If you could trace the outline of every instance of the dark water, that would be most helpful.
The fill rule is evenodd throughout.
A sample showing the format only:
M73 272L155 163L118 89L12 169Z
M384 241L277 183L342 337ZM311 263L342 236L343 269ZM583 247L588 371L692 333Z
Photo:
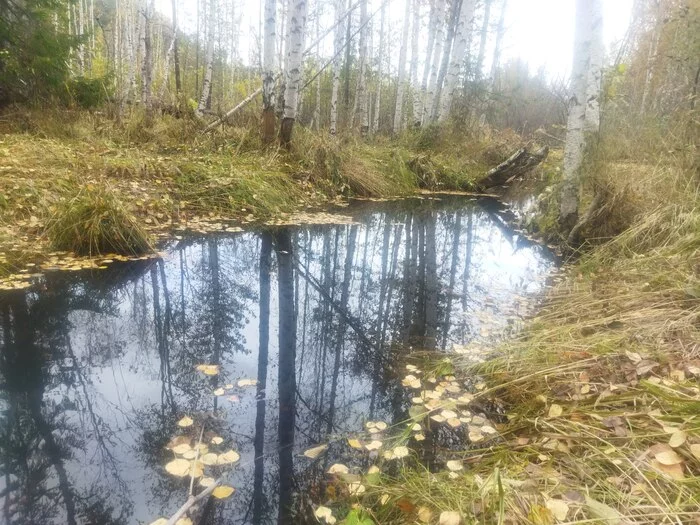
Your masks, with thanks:
M205 506L201 523L293 523L287 507L315 494L317 474L340 453L334 450L317 465L299 454L308 447L362 427L364 420L402 421L411 401L401 385L402 356L418 348L450 351L451 345L501 337L509 331L526 297L538 292L552 263L547 252L511 234L498 216L465 199L411 201L367 204L342 211L355 217L356 224L287 227L264 232L192 238L172 247L164 259L115 264L99 272L49 273L39 288L0 295L0 440L2 523L25 524L104 523L144 523L172 514L187 497L187 481L171 477L162 467L173 455L163 448L172 436L182 432L175 423L185 414L202 420L242 456L231 470L226 480L238 490L230 499ZM214 388L244 378L258 379L259 386L232 390L239 400L212 396ZM222 374L209 378L194 369L200 363L220 363Z

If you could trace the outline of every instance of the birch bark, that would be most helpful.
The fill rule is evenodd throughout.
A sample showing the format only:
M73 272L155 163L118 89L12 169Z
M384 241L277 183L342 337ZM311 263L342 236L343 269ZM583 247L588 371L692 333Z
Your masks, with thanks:
M406 58L408 43L408 37L410 21L411 0L405 0L405 10L403 24L401 46L399 54L398 70L397 89L396 102L394 114L393 129L394 136L401 132L401 128L403 113L403 98L405 87L406 65Z
M448 117L454 95L467 49L467 44L469 40L475 8L475 0L463 0L462 3L455 33L455 40L448 72L447 71L446 85L441 97L441 101L439 115L439 121L444 122Z
M288 148L291 143L293 126L297 115L298 96L301 76L304 34L306 24L307 6L306 0L291 0L289 8L288 28L288 42L289 46L286 57L287 70L285 71L286 83L285 81L284 112L280 132L280 142Z

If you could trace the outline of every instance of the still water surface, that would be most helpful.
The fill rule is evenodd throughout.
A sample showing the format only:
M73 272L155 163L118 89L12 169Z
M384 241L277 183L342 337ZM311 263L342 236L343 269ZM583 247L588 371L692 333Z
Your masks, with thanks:
M203 421L242 457L225 479L238 490L230 499L206 506L200 523L292 523L290 504L308 496L327 462L339 460L332 448L328 457L316 463L300 455L305 449L344 433L360 430L365 420L405 420L411 397L400 384L402 357L414 348L450 352L452 345L501 338L511 331L528 298L540 291L553 262L547 251L513 234L496 215L470 200L447 198L355 205L341 212L354 218L353 224L280 227L272 230L185 239L170 248L164 259L113 264L102 272L49 272L39 288L0 295L0 495L2 499L1 524L148 523L160 516L170 516L186 498L187 482L168 475L162 466L173 457L164 445L182 430L175 423L186 414ZM246 378L258 380L258 386L232 389L224 396L212 396L213 389ZM221 364L221 374L209 378L194 368L201 363Z

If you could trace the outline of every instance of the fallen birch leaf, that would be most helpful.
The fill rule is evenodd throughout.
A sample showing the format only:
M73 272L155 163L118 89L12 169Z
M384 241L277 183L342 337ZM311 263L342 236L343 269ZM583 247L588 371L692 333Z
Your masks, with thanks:
M217 464L219 465L235 463L240 459L240 455L236 452L232 450L226 452L219 455L217 459Z
M323 444L304 451L303 455L309 458L314 459L321 455L324 452L328 449L328 445L327 444Z
M546 507L551 511L553 515L557 520L562 522L565 521L569 510L568 504L564 501L560 499L548 499L546 502Z
M184 477L189 473L190 469L190 462L184 459L178 458L166 464L165 467L166 471L172 475L179 477Z
M459 525L461 522L461 518L459 513L454 511L444 511L440 514L439 521L439 525Z
M328 473L331 474L348 474L349 470L347 466L342 464L334 464L329 468Z
M451 471L458 471L463 470L463 465L461 461L457 460L450 460L446 462L446 464L447 468Z
M549 417L555 418L561 416L563 412L563 410L561 406L557 404L552 404L549 409L548 414Z
M684 431L680 430L673 433L669 441L669 445L674 448L676 448L684 444L687 438L687 434Z
M222 485L215 488L212 493L212 496L218 499L224 499L230 496L234 493L235 490L232 486Z
M189 417L187 416L182 417L177 423L177 425L183 428L189 427L193 424L193 420Z

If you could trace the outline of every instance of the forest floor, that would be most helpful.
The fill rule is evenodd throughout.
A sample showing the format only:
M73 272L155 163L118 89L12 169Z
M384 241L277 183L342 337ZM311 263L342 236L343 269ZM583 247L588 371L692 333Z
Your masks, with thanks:
M32 274L41 269L99 267L101 258L148 256L162 241L188 232L235 231L247 223L291 223L306 218L298 213L347 202L348 197L380 198L406 195L421 190L470 190L475 182L519 145L515 135L471 141L468 148L435 147L439 133L433 130L403 138L399 143L380 138L370 146L356 138L332 138L300 128L295 131L293 151L262 147L257 133L235 127L202 135L199 121L164 117L147 123L141 114L119 123L105 116L84 112L43 112L15 108L0 116L0 277L2 288L26 287Z
M382 462L382 475L365 476L364 513L378 523L494 523L505 524L604 523L608 525L641 524L700 524L700 225L699 188L695 161L670 152L655 164L617 158L598 161L596 182L610 191L600 217L588 227L589 243L554 280L536 315L528 321L520 336L494 347L474 346L458 347L446 361L444 355L410 362L403 382L415 403L402 435L419 450L426 441L431 442L433 459L428 468L411 456L398 471ZM543 197L531 225L546 230L551 223L552 203ZM616 236L596 239L595 233L620 228Z

